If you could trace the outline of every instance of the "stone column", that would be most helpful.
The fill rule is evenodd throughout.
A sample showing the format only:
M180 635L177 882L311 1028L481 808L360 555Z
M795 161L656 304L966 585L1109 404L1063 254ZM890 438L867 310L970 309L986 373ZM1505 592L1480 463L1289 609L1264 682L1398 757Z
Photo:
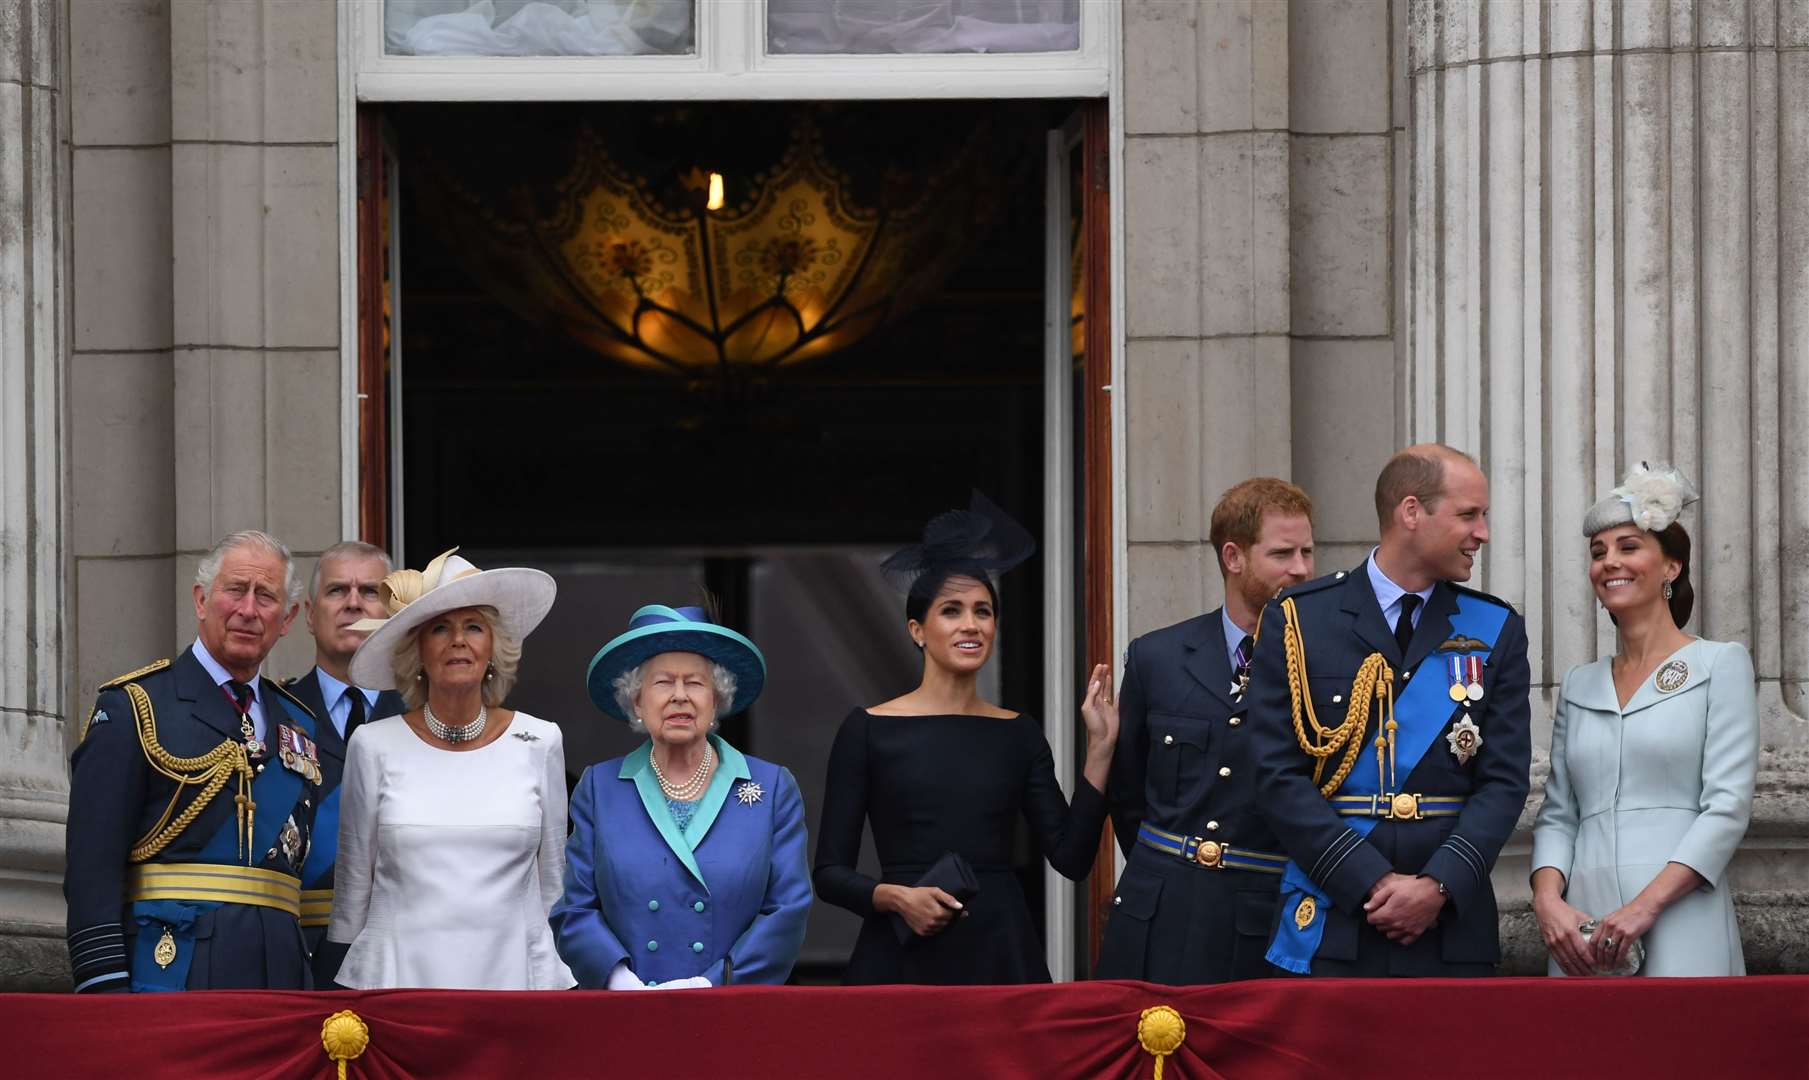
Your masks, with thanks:
M1493 543L1486 549L1481 584L1518 604L1527 616L1535 684L1543 689L1529 825L1546 769L1551 691L1566 669L1614 649L1613 630L1588 587L1580 520L1590 502L1638 459L1673 461L1704 488L1704 500L1684 517L1694 537L1698 601L1691 632L1748 644L1759 672L1764 752L1752 827L1730 872L1752 972L1809 971L1809 856L1809 726L1804 720L1809 642L1809 434L1794 419L1809 414L1809 44L1809 3L1804 0L1514 0L1415 0L1411 17L1412 157L1407 403L1411 436L1444 440L1478 453L1493 481ZM1526 910L1525 838L1497 868L1497 890L1520 899L1511 965L1529 970L1543 958Z
M66 333L60 286L64 267L62 231L66 174L59 155L64 130L59 0L0 0L0 943L0 990L50 989L67 983L60 884L68 786L63 762L66 666L64 652L65 508L62 480L65 388L61 361Z

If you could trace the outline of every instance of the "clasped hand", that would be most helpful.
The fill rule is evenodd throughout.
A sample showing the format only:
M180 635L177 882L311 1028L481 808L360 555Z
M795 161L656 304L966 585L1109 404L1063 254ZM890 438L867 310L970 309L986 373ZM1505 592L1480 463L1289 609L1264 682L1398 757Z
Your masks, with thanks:
M1369 922L1391 941L1404 945L1412 945L1437 918L1447 898L1439 892L1438 883L1430 878L1388 873L1375 885L1364 905Z

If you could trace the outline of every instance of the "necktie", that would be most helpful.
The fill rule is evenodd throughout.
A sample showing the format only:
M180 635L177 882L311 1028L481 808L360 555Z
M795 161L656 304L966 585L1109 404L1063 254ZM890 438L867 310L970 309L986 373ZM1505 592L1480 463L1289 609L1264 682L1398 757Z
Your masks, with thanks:
M1409 593L1401 597L1401 611L1394 628L1394 635L1404 661L1414 632L1413 615L1421 603L1421 598L1417 594Z
M261 741L257 739L253 720L250 714L252 699L252 690L248 684L230 679L224 684L240 716L240 733L250 755L256 757L264 751Z
M349 706L344 731L344 738L348 742L356 729L367 720L367 712L363 693L354 687L348 687L345 693Z

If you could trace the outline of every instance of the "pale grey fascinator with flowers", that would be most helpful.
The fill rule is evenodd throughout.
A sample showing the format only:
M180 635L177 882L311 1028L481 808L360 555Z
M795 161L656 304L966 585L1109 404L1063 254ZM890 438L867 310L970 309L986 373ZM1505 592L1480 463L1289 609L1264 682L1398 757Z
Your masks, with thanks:
M1699 499L1699 493L1676 468L1666 465L1653 466L1642 462L1628 472L1622 483L1593 505L1585 515L1582 532L1587 537L1606 529L1630 523L1648 532L1660 532L1675 522L1685 507Z

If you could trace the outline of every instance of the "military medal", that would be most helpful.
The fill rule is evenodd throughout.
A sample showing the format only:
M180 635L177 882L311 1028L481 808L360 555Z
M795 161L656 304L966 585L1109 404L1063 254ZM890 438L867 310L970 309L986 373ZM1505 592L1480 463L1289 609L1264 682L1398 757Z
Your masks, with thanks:
M1479 702L1483 697L1482 675L1483 657L1472 655L1465 658L1468 677L1465 689L1467 698L1471 702Z
M1655 678L1656 688L1662 693L1668 694L1677 691L1688 681L1689 671L1687 664L1681 660L1674 659L1661 666Z
M1448 695L1453 702L1461 702L1466 700L1467 692L1464 676L1464 657L1452 656L1447 660L1449 685Z
M1466 712L1454 725L1446 736L1451 752L1460 765L1467 764L1483 743L1480 729Z
M154 949L153 958L161 969L167 969L175 960L177 956L177 948L171 930L166 926L163 930L162 934Z
M284 766L316 784L320 783L321 775L315 743L295 727L285 724L278 726L279 756Z

